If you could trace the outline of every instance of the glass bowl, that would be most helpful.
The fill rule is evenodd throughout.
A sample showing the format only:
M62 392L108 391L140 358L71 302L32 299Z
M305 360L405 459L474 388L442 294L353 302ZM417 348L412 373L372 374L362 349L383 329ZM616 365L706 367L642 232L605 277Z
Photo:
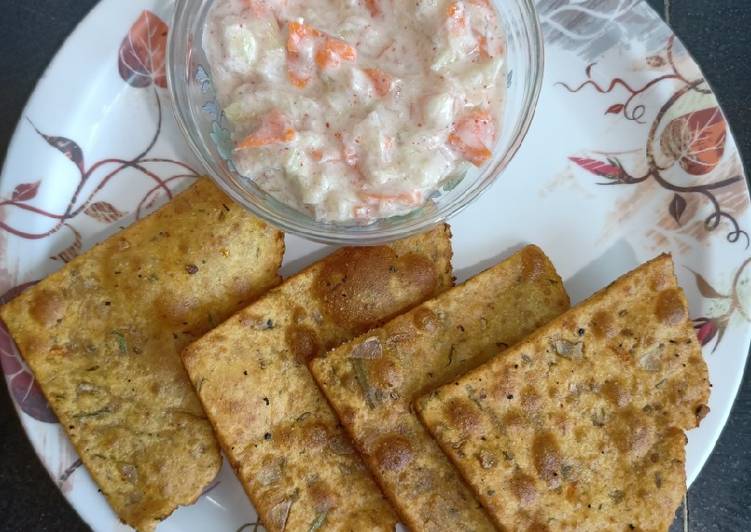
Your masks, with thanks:
M492 184L504 170L519 148L532 121L542 83L543 69L543 40L533 0L492 0L503 21L507 42L507 92L501 133L490 160L480 168L473 168L458 185L440 190L423 206L405 215L380 219L366 225L359 223L334 223L319 221L277 200L254 183L236 172L231 160L233 145L228 125L216 101L207 59L202 44L206 17L213 0L177 0L168 47L168 83L177 122L189 144L210 175L225 192L256 215L282 230L319 242L352 245L386 242L421 232L458 213Z

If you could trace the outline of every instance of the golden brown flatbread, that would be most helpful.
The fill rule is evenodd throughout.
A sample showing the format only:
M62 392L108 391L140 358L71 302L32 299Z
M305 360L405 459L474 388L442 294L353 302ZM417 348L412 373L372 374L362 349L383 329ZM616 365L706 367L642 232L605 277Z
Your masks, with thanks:
M709 392L707 368L688 316L685 298L676 281L671 258L665 254L635 270L474 371L420 399L416 405L424 421L503 530L566 530L589 531L616 530L667 531L685 491L685 430L696 426L706 413Z
M407 526L414 531L427 530L477 531L494 529L491 521L452 465L410 409L410 402L424 391L452 379L485 361L568 308L569 299L553 266L538 247L529 246L507 260L415 309L311 362L312 372L379 483Z
M179 505L193 502L216 475L222 461L216 441L182 365L179 354L186 345L280 282L278 272L284 249L283 236L236 205L208 180L201 180L154 214L104 241L3 307L0 312L20 350L89 472L122 520L140 531L151 530Z
M182 358L224 450L268 531L324 529L342 531L393 530L397 518L365 468L307 369L306 361L448 288L452 285L450 231L444 224L429 232L384 246L342 249L293 277L186 349Z

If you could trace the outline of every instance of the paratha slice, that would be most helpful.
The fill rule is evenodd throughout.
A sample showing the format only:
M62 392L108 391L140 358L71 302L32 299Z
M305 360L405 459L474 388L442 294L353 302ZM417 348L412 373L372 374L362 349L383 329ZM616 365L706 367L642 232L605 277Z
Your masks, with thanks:
M181 349L281 281L278 274L284 249L283 235L251 215L215 187L210 181L202 179L155 213L105 240L3 307L0 313L81 459L122 521L141 531L151 530L179 505L192 503L217 474L221 461L218 445L180 360Z

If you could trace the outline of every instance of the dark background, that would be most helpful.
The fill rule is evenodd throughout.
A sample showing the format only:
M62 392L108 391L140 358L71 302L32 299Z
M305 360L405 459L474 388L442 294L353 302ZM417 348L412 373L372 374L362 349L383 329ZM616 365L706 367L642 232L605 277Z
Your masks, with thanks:
M748 168L751 155L751 43L751 0L647 0L669 23L698 61L720 100ZM38 79L65 38L96 2L92 0L23 0L19 2L3 0L0 21L0 154L4 154L22 110ZM751 531L751 380L747 372L732 414L715 450L688 496L688 512L679 511L673 531ZM88 530L66 502L39 462L24 434L4 386L0 385L0 530L61 531L72 532ZM683 521L687 512L688 524Z

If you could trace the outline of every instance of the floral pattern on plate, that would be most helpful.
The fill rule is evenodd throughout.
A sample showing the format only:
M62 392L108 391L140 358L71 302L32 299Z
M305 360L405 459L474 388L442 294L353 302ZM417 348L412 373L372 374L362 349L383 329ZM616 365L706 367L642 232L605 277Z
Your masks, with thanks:
M724 117L698 67L660 19L642 0L537 0L546 42L546 79L535 121L521 150L502 177L484 195L453 220L456 271L460 280L490 265L524 241L538 242L552 257L574 297L580 299L632 267L662 251L673 251L681 284L686 289L698 337L704 346L714 386L710 414L699 429L689 433L688 480L695 478L718 437L737 391L751 336L751 254L748 250L749 198L738 153ZM0 290L4 302L116 230L153 210L199 173L199 167L183 141L167 107L165 66L170 0L102 1L66 42L33 95L11 145L0 182ZM95 530L117 530L122 528L88 476L4 328L0 328L0 363L24 427L47 470L74 507ZM257 517L226 462L217 480L194 505L180 509L160 526L160 532L183 530L257 530ZM286 276L325 253L321 246L287 235ZM216 138L224 142L218 109L205 109L217 116Z

